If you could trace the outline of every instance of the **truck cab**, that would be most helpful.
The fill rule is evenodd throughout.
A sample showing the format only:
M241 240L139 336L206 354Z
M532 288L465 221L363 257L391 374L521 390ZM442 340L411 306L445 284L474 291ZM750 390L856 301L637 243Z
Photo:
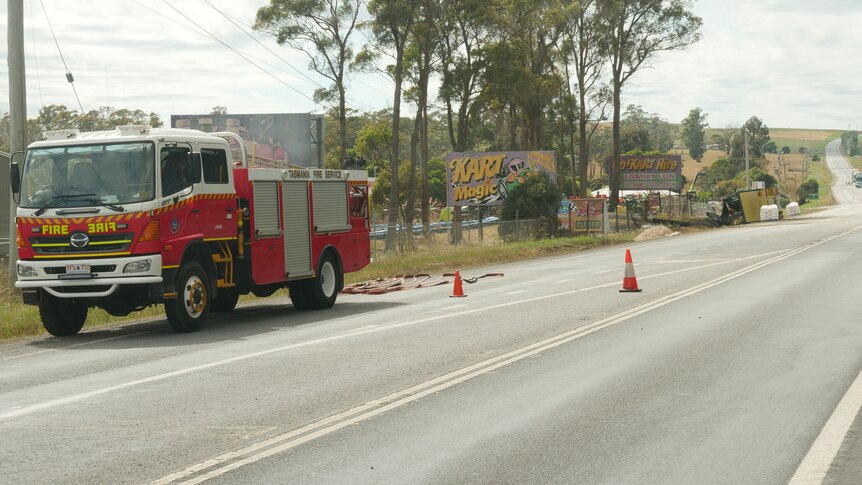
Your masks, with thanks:
M89 307L98 306L115 315L124 315L169 297L174 284L165 284L180 265L186 251L196 243L236 238L236 207L230 148L225 140L190 130L154 129L147 126L126 126L107 132L80 133L75 130L61 130L47 133L47 139L30 145L19 170L17 242L19 253L16 287L22 289L25 302L38 305L43 322L50 333L63 335L79 331Z

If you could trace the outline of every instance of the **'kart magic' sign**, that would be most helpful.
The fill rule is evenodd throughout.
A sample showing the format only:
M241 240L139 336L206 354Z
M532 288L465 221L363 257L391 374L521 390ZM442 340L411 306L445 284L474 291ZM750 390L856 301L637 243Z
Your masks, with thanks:
M682 187L682 155L650 155L648 156L622 156L620 162L621 190L667 190L680 191Z
M459 206L501 205L506 199L510 190L523 183L529 178L537 176L541 172L545 172L554 180L555 152L543 151L513 151L504 152L451 153L447 155L448 206Z

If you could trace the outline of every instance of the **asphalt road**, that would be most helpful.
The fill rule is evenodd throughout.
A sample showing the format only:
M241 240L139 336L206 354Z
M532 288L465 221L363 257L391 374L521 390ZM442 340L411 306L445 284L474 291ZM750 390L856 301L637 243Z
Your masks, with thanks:
M332 311L298 313L287 302L268 300L213 319L203 332L177 336L164 321L142 322L65 339L44 338L0 345L0 483L447 483L653 483L746 484L825 483L854 484L862 477L862 435L858 416L862 393L862 331L857 280L862 268L862 205L855 204L862 191L839 183L850 171L830 144L826 162L837 171L835 193L843 205L793 219L718 229L630 245L640 293L621 293L625 246L465 271L467 277L498 271L506 275L465 285L466 298L450 298L451 287L432 287L373 296L342 295Z

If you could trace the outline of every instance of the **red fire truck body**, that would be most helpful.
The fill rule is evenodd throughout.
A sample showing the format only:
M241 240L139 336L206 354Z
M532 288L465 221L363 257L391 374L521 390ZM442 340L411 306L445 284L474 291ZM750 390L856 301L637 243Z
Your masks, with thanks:
M114 315L125 315L153 304L164 304L169 323L181 333L200 329L210 311L232 311L241 294L270 295L281 288L288 288L292 303L299 309L331 308L343 284L343 274L364 268L370 261L367 175L364 170L328 170L267 163L270 169L249 164L242 140L232 133L211 134L192 130L129 126L106 132L80 133L70 129L50 133L47 140L29 145L22 167L12 165L12 190L20 204L17 214L18 281L25 303L38 305L43 325L53 336L73 335L82 328L89 307L99 307Z

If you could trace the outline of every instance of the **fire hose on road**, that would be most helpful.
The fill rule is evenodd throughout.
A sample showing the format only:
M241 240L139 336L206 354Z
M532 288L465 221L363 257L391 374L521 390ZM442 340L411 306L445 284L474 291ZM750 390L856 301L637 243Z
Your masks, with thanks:
M454 277L455 273L444 273L436 278L424 273L413 275L402 275L385 278L380 278L373 280L353 284L345 287L341 293L346 294L361 294L372 295L417 288L422 288L435 286L452 284L454 280L448 279ZM504 273L487 273L480 276L470 277L462 277L462 282L470 284L476 283L481 279L488 278L503 277Z

